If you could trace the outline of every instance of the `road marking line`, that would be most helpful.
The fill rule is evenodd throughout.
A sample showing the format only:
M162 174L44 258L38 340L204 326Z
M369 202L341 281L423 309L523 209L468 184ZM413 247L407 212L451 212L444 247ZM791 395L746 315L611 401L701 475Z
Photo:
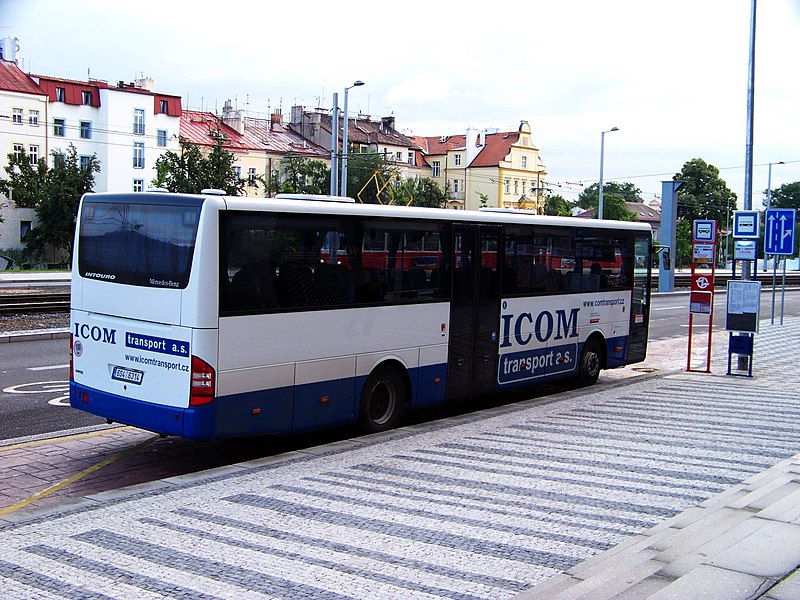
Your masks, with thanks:
M28 498L8 507L0 509L0 515L6 515L14 512L66 487L88 475L134 452L159 438L158 434L132 447L117 453L52 486Z
M62 365L41 366L39 367L30 367L26 370L36 371L51 370L57 369L68 368L70 364L64 364Z
M0 446L0 452L4 451L31 447L53 442L57 442L82 439L108 433L111 431L121 431L135 429L132 425L112 428L104 429L83 433L31 441L5 446Z

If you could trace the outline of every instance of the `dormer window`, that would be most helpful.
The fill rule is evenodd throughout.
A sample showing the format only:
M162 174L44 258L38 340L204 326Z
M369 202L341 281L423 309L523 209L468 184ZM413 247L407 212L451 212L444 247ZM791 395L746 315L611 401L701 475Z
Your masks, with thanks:
M160 106L160 113L163 114L167 114L168 112L168 104L167 100L166 100L161 99L159 104Z
M87 106L91 106L92 102L92 93L89 91L82 91L82 104Z
M60 102L65 102L65 88L61 87L56 87L55 90L55 101Z

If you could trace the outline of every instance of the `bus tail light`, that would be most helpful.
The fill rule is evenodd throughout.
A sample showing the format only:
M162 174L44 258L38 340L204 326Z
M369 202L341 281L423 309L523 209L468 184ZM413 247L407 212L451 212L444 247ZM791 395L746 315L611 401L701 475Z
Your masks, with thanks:
M73 335L74 334L70 333L69 344L70 351L69 368L69 380L72 381L74 380L74 367L73 344Z
M206 404L212 402L214 398L215 382L215 371L208 363L193 355L191 361L191 375L190 406L196 406Z

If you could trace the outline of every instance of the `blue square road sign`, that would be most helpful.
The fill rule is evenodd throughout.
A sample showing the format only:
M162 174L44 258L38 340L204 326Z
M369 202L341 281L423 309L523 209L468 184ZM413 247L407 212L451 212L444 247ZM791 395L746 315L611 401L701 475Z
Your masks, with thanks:
M795 246L796 220L796 209L768 209L765 214L765 231L764 248L765 254L776 255L793 255Z
M740 210L733 213L733 237L737 239L758 239L760 236L760 211Z
M715 243L716 227L716 221L712 220L695 220L693 223L693 242L698 243Z

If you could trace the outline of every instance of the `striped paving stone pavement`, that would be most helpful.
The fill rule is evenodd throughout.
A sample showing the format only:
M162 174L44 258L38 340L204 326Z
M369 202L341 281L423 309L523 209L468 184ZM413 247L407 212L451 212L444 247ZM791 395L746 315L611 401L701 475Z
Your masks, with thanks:
M9 598L511 598L716 495L800 451L800 400L791 349L800 332L800 319L791 319L784 327L759 334L753 379L678 372L627 380L417 426L96 495L59 509L8 515L0 523L0 597Z

